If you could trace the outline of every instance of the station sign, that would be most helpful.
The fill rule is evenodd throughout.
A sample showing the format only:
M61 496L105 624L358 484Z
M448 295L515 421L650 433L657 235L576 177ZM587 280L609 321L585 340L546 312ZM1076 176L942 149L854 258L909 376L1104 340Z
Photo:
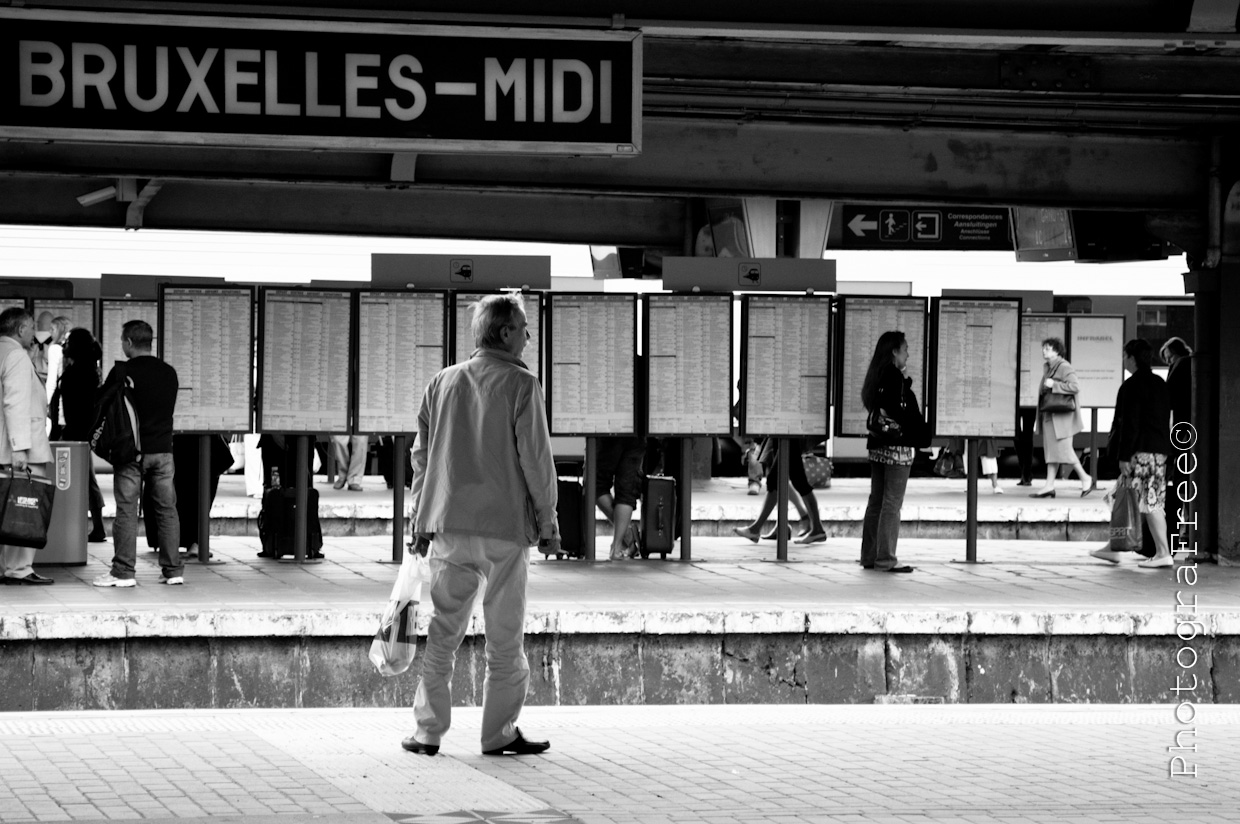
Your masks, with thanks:
M670 257L663 258L662 282L665 289L677 292L804 292L833 293L836 288L836 260L784 258Z
M631 155L641 148L641 36L638 32L405 25L0 9L0 53L8 56L0 70L0 137L266 148Z
M956 251L963 250L1012 251L1010 210L1005 208L954 206L870 205L843 204L841 209L843 228L841 248L873 250L907 249Z
M551 256L524 255L448 255L424 254L371 253L371 285L377 287L403 289L443 289L455 291L510 289L551 290Z

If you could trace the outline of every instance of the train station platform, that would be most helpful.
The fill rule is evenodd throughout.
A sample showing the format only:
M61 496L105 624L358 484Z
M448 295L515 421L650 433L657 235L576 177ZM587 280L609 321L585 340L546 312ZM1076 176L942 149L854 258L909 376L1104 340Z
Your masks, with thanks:
M1172 707L1144 705L1016 706L737 706L527 707L520 721L524 733L550 740L551 750L540 756L489 758L478 753L480 710L454 711L452 728L435 758L405 753L398 746L413 724L409 709L220 710L32 713L0 715L0 823L45 821L237 824L737 824L1236 824L1240 819L1240 708L1203 704L1191 726L1177 723ZM1195 729L1197 751L1184 753L1196 776L1170 777L1169 764L1177 731Z
M979 564L958 563L965 551L961 539L901 538L899 559L918 568L906 576L860 569L859 539L846 537L790 550L790 562L775 562L773 546L731 537L695 538L694 561L584 562L535 558L531 572L526 644L532 671L529 703L543 706L758 703L830 704L917 703L1144 703L1168 701L1177 677L1194 688L1180 696L1204 703L1240 703L1240 569L1201 564L1191 586L1170 569L1141 571L1130 560L1116 566L1087 556L1090 543L1013 540L979 541ZM161 586L154 552L139 553L138 588L97 590L89 581L106 570L112 545L92 543L85 567L43 567L55 586L0 588L0 709L8 711L167 708L409 706L416 679L379 677L365 657L395 575L389 536L327 537L322 562L299 565L258 558L259 540L245 535L213 538L214 565L188 564L185 587ZM480 702L484 669L481 616L476 616L460 655L454 691L462 706Z
M1101 499L1113 482L1101 482L1098 490L1082 500L1078 481L1060 481L1055 499L1030 499L1030 487L1018 487L1013 479L1001 479L1004 495L992 495L986 478L978 482L979 537L999 539L1073 540L1104 541L1108 534L1109 507ZM380 476L366 476L361 493L334 489L320 476L315 477L320 499L320 519L324 535L351 536L390 534L393 495ZM962 537L966 514L966 481L937 478L912 478L909 483L903 513L902 536L932 538ZM745 478L718 478L694 481L692 501L694 536L731 536L733 527L750 522L761 506L762 496L748 496ZM815 492L829 537L858 537L869 491L869 478L835 478L831 488ZM245 481L240 475L224 475L212 511L213 533L256 536L260 498L246 496ZM97 477L105 497L105 520L112 518L111 475L101 474ZM598 513L600 531L608 528Z

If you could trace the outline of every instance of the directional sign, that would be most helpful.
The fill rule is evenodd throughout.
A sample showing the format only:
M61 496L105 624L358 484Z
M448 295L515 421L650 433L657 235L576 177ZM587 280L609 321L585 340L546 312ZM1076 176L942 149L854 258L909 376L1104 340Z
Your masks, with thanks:
M926 207L908 206L870 206L845 203L842 208L842 248L855 249L990 250L1012 250L1009 209L961 207L955 206Z

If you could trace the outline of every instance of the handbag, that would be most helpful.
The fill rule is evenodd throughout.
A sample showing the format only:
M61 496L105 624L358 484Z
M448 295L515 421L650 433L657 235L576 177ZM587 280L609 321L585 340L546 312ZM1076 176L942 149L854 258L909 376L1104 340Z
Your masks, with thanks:
M1142 520L1139 507L1138 491L1126 475L1121 475L1112 492L1112 508L1110 522L1110 536L1109 549L1116 551L1134 551L1142 548Z
M896 420L883 413L881 409L877 407L870 411L867 421L867 430L870 436L879 446L890 446L900 444L903 438L902 428Z
M1039 411L1050 414L1072 412L1078 410L1075 394L1058 393L1052 391L1043 393L1039 399ZM1058 369L1057 365L1055 371L1050 374L1052 378Z
M392 676L405 672L413 663L416 653L416 619L417 607L422 595L422 584L429 579L428 560L411 545L406 548L401 567L391 593L388 603L370 647L369 658L381 675Z
M826 489L831 487L832 469L832 464L829 458L810 452L804 452L801 457L807 481L815 489Z
M4 544L41 549L46 545L55 491L54 484L34 477L28 467L23 478L14 470L8 476L0 475L0 544Z

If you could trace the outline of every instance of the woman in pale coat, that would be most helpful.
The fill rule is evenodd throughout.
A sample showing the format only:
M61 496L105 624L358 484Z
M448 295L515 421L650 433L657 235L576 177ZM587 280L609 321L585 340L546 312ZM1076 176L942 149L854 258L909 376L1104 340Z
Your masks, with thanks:
M1060 463L1071 464L1081 481L1081 497L1088 495L1094 488L1093 480L1082 467L1073 447L1073 437L1084 429L1079 407L1069 412L1048 413L1041 410L1044 398L1051 392L1075 396L1079 394L1079 383L1072 365L1064 358L1065 350L1063 342L1057 338L1048 338L1042 342L1042 352L1045 363L1042 383L1039 389L1039 412L1034 432L1041 432L1046 466L1046 481L1042 488L1030 495L1036 498L1055 497L1055 484Z

